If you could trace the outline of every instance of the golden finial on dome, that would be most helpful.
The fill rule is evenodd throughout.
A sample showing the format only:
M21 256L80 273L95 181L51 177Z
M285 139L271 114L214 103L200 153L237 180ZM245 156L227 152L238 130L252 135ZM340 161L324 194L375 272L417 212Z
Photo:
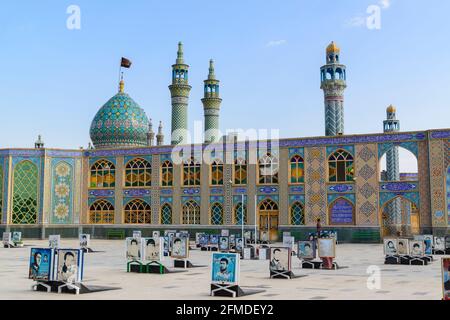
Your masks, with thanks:
M125 83L124 85L124 80L122 79L119 84L119 91L120 93L124 93L124 89Z
M390 113L396 113L396 109L392 104L387 108L387 112Z
M326 48L327 54L332 53L340 53L340 49L337 44L333 41L332 41L330 45Z

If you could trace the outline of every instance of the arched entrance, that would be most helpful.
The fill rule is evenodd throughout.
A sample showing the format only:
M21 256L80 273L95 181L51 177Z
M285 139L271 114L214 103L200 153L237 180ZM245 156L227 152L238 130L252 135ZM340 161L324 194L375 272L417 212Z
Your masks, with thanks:
M402 237L416 235L420 233L420 214L418 205L411 201L401 196L397 196L384 204L381 208L382 226L382 233L383 237L390 236L397 236L399 232ZM399 212L398 217L393 213Z
M277 241L278 239L279 212L278 204L274 202L274 201L270 199L266 199L259 204L258 220L259 224L259 239L263 241Z

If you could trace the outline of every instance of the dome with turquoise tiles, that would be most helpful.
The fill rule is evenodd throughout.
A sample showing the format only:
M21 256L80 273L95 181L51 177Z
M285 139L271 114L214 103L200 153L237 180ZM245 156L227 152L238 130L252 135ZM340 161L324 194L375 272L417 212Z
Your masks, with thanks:
M144 110L127 94L124 91L124 84L121 80L119 93L110 99L97 113L92 122L90 130L90 137L96 149L126 147L147 146L147 135L149 128L149 122Z

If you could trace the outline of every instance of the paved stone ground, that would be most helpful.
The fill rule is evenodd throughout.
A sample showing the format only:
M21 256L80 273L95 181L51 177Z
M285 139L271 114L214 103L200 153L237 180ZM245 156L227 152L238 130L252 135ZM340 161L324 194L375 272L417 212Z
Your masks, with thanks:
M270 300L277 299L310 299L314 300L331 299L345 300L360 299L383 299L436 300L442 297L440 257L435 255L435 261L428 266L384 265L384 261L382 245L339 244L337 248L337 263L345 268L335 271L301 269L298 258L293 257L293 272L303 277L290 280L269 279L268 261L241 261L240 285L245 289L264 289L264 292L240 298L245 299ZM126 299L165 300L173 299L182 300L194 300L217 299L209 296L210 263L211 253L192 249L190 260L197 265L206 265L206 267L190 269L186 272L162 275L154 274L135 274L126 272L125 249L125 241L91 240L92 249L103 252L86 254L85 259L84 284L91 285L120 287L120 290L101 292L76 296L74 295L37 292L31 291L32 281L27 278L30 247L45 247L48 241L25 240L27 247L14 249L0 248L0 299L62 299L93 300ZM367 285L367 268L372 265L378 266L381 271L381 288L377 290L368 290ZM62 240L62 247L77 247L78 240ZM173 262L167 257L164 264L172 268Z

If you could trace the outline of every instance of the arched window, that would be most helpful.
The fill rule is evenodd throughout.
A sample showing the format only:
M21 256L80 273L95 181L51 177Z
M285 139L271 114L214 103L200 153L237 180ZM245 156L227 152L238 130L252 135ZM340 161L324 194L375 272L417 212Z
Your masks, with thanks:
M193 158L190 159L184 163L183 176L183 182L184 186L199 186L200 184L200 163Z
M29 161L23 161L16 166L14 170L13 193L12 224L37 224L38 206L38 169L36 165Z
M330 204L329 209L329 217L330 225L355 225L354 212L354 207L352 203L348 200L344 198L339 198Z
M338 150L329 157L328 166L329 164L329 182L343 182L354 181L354 173L353 160L354 162L353 156L349 153L343 150Z
M173 186L173 163L168 160L164 162L161 167L161 183L163 187Z
M274 201L270 199L266 199L261 203L259 207L260 211L278 211L278 204L274 202Z
M106 200L101 199L95 202L90 206L89 217L89 223L94 224L113 224L114 222L114 207L111 203Z
M217 160L213 162L211 166L211 185L223 185L223 170L224 172L223 164L221 161Z
M293 184L303 183L304 181L304 161L302 157L298 155L294 155L290 160L290 183Z
M147 187L151 186L151 164L146 160L141 158L137 158L130 161L126 164L125 173L125 187Z
M214 225L222 225L223 223L223 208L221 204L220 203L216 203L212 205L211 210L211 224Z
M259 171L258 169L259 177L259 183L262 184L274 184L278 183L278 173L279 167L278 158L274 156L273 156L269 153L268 153L262 157L259 161Z
M197 202L193 200L189 200L184 204L183 209L182 223L185 224L192 224L190 225L196 224L200 224L200 207L197 203Z
M235 206L234 211L234 215L235 219L234 220L236 225L242 225L242 214L244 218L244 224L246 224L248 223L247 216L247 206L241 202L240 202Z
M99 160L91 166L90 175L90 188L115 188L115 168L114 164L109 161L105 160Z
M304 209L303 205L299 202L295 202L291 207L290 212L290 217L291 225L303 225L305 224Z
M247 164L245 160L243 159L236 159L234 165L234 184L237 185L246 185L247 183Z
M139 199L135 199L126 204L124 209L125 215L125 224L151 224L151 206L147 203Z
M169 225L172 224L172 207L168 204L167 203L163 205L161 209L161 224L165 225Z

